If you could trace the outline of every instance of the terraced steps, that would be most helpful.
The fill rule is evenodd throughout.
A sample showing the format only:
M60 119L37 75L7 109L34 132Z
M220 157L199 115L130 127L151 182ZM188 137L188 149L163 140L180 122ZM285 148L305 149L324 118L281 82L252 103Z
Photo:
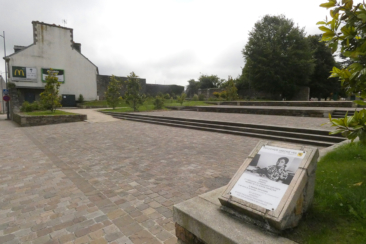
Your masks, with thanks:
M352 116L354 115L354 111L340 110L334 110L332 114L332 118L344 118L347 112L348 112L348 116Z
M129 113L125 113L103 112L116 118L141 122L184 128L201 130L237 135L254 137L272 140L292 142L295 143L324 147L328 147L336 143L338 143L344 140L344 138L338 135L329 135L329 131L284 127L253 124L247 124L230 122L201 120L195 119L181 118L161 116L155 116Z

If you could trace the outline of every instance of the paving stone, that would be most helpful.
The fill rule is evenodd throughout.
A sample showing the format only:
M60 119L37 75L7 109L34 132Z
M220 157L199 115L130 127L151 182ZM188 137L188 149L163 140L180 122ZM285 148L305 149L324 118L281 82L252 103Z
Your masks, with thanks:
M105 235L105 239L109 242L111 242L123 236L124 235L120 232L114 232L116 233L112 233Z
M0 129L1 158L0 167L0 242L10 241L44 243L55 240L61 243L73 242L78 243L96 241L103 243L103 238L108 235L111 241L122 229L131 236L120 236L109 243L174 243L174 236L168 238L168 234L174 235L172 215L172 205L225 185L260 139L133 122L118 120L104 123L73 123L32 127ZM274 125L282 125L294 127L326 129L319 126L327 119L254 115L202 113L179 111L151 113L169 116L263 124L269 121Z

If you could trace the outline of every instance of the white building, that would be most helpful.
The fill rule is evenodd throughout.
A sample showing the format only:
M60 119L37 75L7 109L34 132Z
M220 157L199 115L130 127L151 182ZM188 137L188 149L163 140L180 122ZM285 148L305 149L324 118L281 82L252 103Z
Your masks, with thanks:
M93 100L97 99L97 83L98 67L85 57L81 52L81 44L73 42L73 29L44 23L33 20L33 44L27 47L19 46L14 46L14 53L5 58L9 73L8 80L16 85L17 90L20 91L23 100L31 102L35 100L39 100L39 94L44 90L46 73L51 68L56 72L60 83L61 81L60 91L63 101L63 106L73 106L81 93L85 100Z

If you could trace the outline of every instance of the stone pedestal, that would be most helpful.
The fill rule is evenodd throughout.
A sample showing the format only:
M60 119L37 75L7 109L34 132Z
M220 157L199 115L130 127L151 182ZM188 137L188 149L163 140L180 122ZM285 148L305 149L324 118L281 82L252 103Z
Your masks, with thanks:
M176 223L176 234L178 238L178 243L186 244L191 243L201 244L202 243L223 243L227 244L242 243L281 244L294 244L295 242L266 231L261 228L249 223L247 223L241 219L234 216L221 209L221 204L217 198L222 195L226 187L222 187L181 203L174 205L173 212L174 220Z

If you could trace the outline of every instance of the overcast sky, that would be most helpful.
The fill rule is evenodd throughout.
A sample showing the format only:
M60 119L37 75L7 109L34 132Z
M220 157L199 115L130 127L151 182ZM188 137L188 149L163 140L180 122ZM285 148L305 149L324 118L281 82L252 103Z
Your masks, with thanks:
M318 6L327 0L309 0L305 1L285 0L264 0L260 1L238 0L122 0L62 0L0 0L1 11L0 16L0 32L5 31L7 56L13 52L13 45L27 46L33 43L32 26L31 21L39 21L63 26L63 19L67 20L66 27L74 28L74 41L82 44L82 53L99 67L99 74L108 75L126 76L133 70L139 77L146 78L147 83L187 85L189 79L197 80L200 74L217 75L221 78L226 79L230 76L237 77L241 72L244 62L241 52L247 41L249 32L257 21L267 14L274 15L283 14L305 29L307 34L320 34L315 22L322 21L329 12L325 9ZM0 57L4 56L3 39L0 37ZM4 72L4 59L0 61L0 72Z

